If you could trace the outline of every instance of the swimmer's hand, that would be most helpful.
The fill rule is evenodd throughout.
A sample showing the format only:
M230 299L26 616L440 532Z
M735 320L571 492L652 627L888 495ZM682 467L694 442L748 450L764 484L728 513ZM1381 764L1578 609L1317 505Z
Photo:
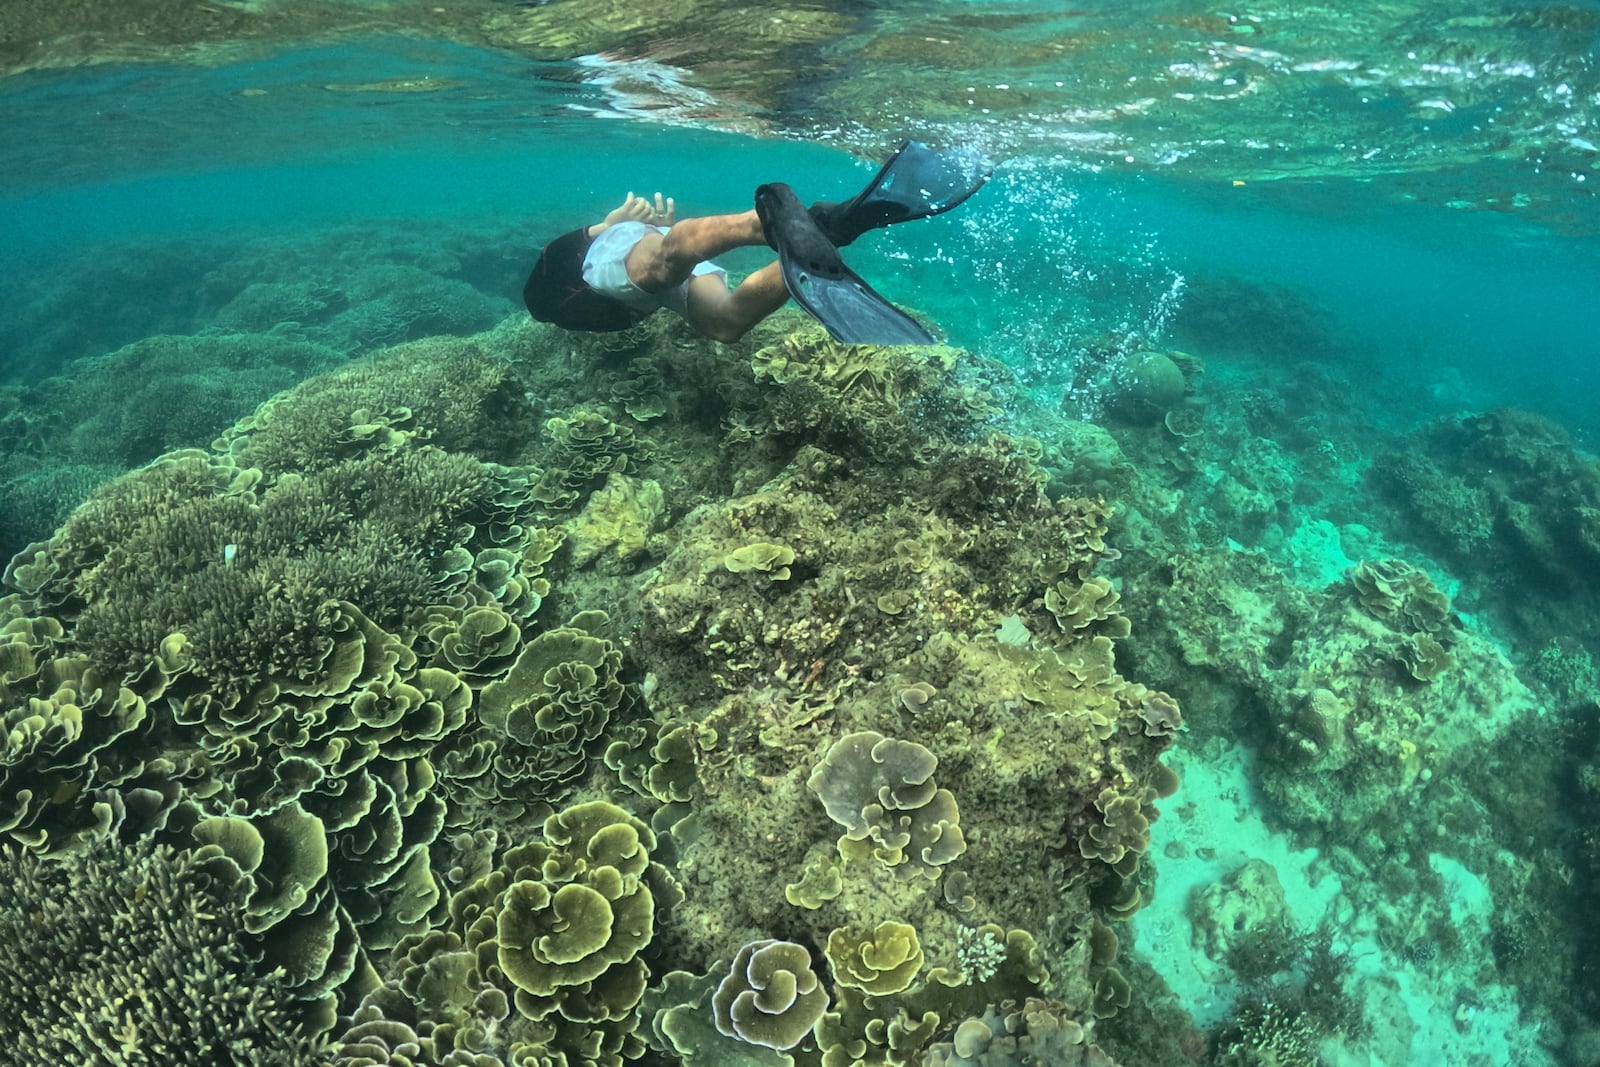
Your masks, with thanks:
M660 192L655 192L653 200L638 196L630 191L621 205L610 212L601 223L602 227L625 221L637 221L656 226L672 226L675 221L675 200L669 197L664 198Z

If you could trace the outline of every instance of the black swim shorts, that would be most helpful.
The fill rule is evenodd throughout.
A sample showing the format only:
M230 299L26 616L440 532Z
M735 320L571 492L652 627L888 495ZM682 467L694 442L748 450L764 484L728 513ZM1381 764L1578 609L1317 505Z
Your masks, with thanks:
M585 227L557 238L545 246L524 288L524 301L534 319L570 330L589 332L615 332L634 327L647 315L594 290L583 280L583 264L592 241Z

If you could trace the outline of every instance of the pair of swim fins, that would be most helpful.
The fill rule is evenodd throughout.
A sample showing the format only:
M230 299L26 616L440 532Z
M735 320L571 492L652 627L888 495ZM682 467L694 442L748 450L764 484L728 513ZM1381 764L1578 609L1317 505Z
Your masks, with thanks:
M892 155L869 184L855 197L841 203L819 202L807 209L788 185L781 183L764 184L755 191L755 206L770 244L776 249L786 285L793 298L843 344L934 344L933 335L882 297L844 263L837 249L872 229L940 214L960 205L983 185L989 174L968 156L933 150L921 142L907 141Z

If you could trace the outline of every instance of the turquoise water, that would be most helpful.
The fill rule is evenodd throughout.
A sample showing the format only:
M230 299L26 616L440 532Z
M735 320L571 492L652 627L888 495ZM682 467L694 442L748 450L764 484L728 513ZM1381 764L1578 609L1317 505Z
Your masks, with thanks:
M429 1015L394 943L465 935L468 889L563 803L627 797L662 839L648 883L660 914L631 999L608 990L631 956L582 993L623 1006L551 1015L573 1063L1083 1063L1198 1064L1600 1064L1600 989L1593 966L1600 801L1600 333L1597 9L1517 5L1472 17L1424 3L1220 15L1177 2L1066 14L1032 4L821 5L785 16L803 39L775 60L758 39L718 47L693 26L610 28L596 41L521 40L515 23L564 6L490 4L489 29L361 27L347 39L130 54L58 69L34 55L0 83L7 133L0 155L0 558L8 559L0 686L10 738L0 770L0 838L42 854L75 853L96 836L196 848L227 818L264 827L270 849L309 833L285 812L322 820L335 856L277 919L348 966L299 983L275 1009L345 1049L269 1062L402 1063L356 1047L365 1024L464 1034L495 1064L515 1060L513 1023L553 1012L524 971L510 1010L464 1006L494 983L431 942L452 1019ZM348 439L471 454L506 478L500 502L567 462L573 492L438 521L494 529L553 589L526 599L459 585L452 606L501 604L526 645L582 610L612 611L618 691L641 693L601 713L583 774L490 803L461 770L467 725L427 746L372 728L368 757L319 756L285 724L358 715L338 692L252 689L260 733L156 645L165 634L93 606L169 515L162 505L127 529L68 521L96 488L184 447L306 480L345 454L275 469L230 426L295 384L368 368L420 382L346 418ZM527 323L518 291L543 241L603 214L629 190L675 195L681 216L745 210L758 183L786 180L806 199L847 196L906 133L992 158L990 184L955 214L870 236L846 256L886 297L931 319L962 360L946 365L951 396L902 413L933 441L955 405L982 409L959 443L1009 435L978 461L883 451L881 422L805 422L792 395L757 429L747 351L662 332L617 353ZM1074 846L1094 799L1065 756L1054 777L988 775L978 724L1024 686L967 667L933 688L989 711L924 720L906 686L953 659L939 633L993 650L1017 619L1029 654L1072 654L1047 546L1020 564L1014 597L911 563L903 578L930 599L899 659L874 660L869 630L908 624L900 606L835 645L801 628L761 641L714 671L653 627L706 587L737 606L737 539L784 548L815 601L797 610L760 584L756 619L827 618L829 564L881 512L907 525L881 544L980 570L1023 520L920 507L887 476L864 514L802 478L811 447L842 454L845 471L946 462L969 484L1006 484L1005 448L1023 449L1051 499L1106 498L1111 549L1085 565L1110 584L1116 673L1177 698L1187 725L1175 738L1134 726L1092 782L1149 786L1135 872L1082 874ZM922 984L861 997L825 946L829 912L725 903L842 867L805 778L878 685L877 729L935 747L971 840L977 912L866 874L834 907L855 936L905 915L929 950ZM806 946L838 1013L781 1049L712 1025L708 994L740 946L771 938ZM77 765L44 752L74 655L148 699L149 718ZM323 590L408 647L345 685L422 687L405 655L443 662L415 613L376 623L399 541L374 541L367 579ZM435 424L452 384L409 361L427 348L515 375L483 426ZM1063 809L1039 855L984 867L978 856L1034 794ZM1054 984L1011 976L1019 958L979 965L985 922L1028 927ZM564 529L573 547L638 513L637 546L541 558L523 529ZM700 729L693 798L636 784L674 769L668 737L686 722ZM306 875L300 853L257 877L240 943L257 948L265 900ZM177 586L263 547L248 530L147 584ZM412 805L378 829L340 807L355 781ZM467 669L476 717L493 685L536 685L503 655ZM891 1055L875 1038L848 1054L839 1036L904 1026L929 1010L939 1021ZM730 759L781 815L728 811ZM0 985L10 1025L45 1017L17 998L26 946ZM438 579L466 550L435 529L419 564ZM562 436L596 410L626 456ZM967 969L966 999L942 1002L935 966ZM996 1021L1033 995L1049 1002L1034 1026ZM1148 783L1162 751L1183 782L1170 798ZM768 262L766 249L739 249L720 260L738 276ZM807 728L777 725L831 683ZM579 1021L611 1044L580 1059ZM414 1063L457 1064L431 1036ZM408 844L361 868L386 832ZM1151 392L1157 364L1179 378L1175 393ZM717 730L752 749L715 759ZM1057 1014L1088 1037L1042 1036ZM687 891L671 919L664 879Z

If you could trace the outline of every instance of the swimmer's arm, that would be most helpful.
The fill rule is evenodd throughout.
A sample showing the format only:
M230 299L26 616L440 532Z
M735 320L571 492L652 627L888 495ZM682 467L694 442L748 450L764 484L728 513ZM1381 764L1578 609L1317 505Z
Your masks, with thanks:
M654 193L654 201L636 196L630 191L621 205L609 212L602 222L587 227L587 236L591 239L613 224L626 221L639 221L653 225L670 227L675 221L675 200L670 197L664 198L660 192Z

